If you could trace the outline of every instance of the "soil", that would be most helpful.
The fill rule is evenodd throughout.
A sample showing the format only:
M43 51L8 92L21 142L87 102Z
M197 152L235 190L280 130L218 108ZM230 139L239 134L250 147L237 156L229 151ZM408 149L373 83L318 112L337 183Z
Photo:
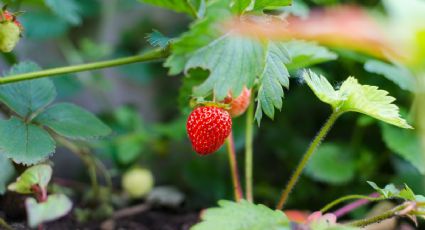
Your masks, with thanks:
M156 208L130 216L117 219L112 221L106 225L102 225L105 221L97 221L83 224L79 223L71 216L67 216L51 223L45 224L45 230L90 230L95 229L108 230L117 229L124 230L128 229L135 230L188 230L191 226L199 221L199 214L196 212L190 212L166 209L162 208ZM14 223L9 220L9 224L16 230L30 230L24 222ZM1 217L1 210L0 215Z

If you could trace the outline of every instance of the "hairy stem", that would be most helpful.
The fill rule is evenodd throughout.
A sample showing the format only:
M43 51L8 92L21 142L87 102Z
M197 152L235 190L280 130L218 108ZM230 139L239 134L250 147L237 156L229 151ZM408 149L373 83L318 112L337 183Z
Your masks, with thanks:
M328 133L340 114L340 113L334 111L316 136L303 156L302 160L298 165L295 171L291 177L281 196L277 205L276 209L282 209L287 200L289 195L293 189L298 180L301 175L303 170L306 166L310 158L320 145L322 141Z
M0 85L16 82L41 78L45 77L56 76L65 74L85 71L106 68L123 65L140 62L144 62L149 61L156 60L164 58L168 56L168 49L157 49L150 51L143 54L129 57L120 58L112 60L96 62L78 65L69 66L49 69L33 72L15 75L7 76L0 78Z
M383 221L384 220L397 216L399 211L401 211L407 207L407 205L406 204L402 204L392 209L378 215L374 216L373 217L355 221L348 224L355 227L364 227L371 224Z
M246 197L248 201L253 202L253 129L254 121L253 123L254 113L254 103L251 99L247 112L246 116L245 149L245 173L246 193Z
M358 200L356 199L367 201L377 201L382 200L387 198L378 198L379 194L375 193L373 193L373 194L369 196L361 195L348 195L335 200L323 207L320 211L323 213L327 212L329 210L335 206L339 204L348 200ZM357 205L356 207L358 207Z
M238 201L243 198L243 194L242 190L238 171L236 155L234 145L233 133L230 133L230 134L227 140L227 147L229 159L230 168L231 172L233 185L234 191L235 200Z
M0 227L6 230L13 230L13 228L2 218L0 218Z

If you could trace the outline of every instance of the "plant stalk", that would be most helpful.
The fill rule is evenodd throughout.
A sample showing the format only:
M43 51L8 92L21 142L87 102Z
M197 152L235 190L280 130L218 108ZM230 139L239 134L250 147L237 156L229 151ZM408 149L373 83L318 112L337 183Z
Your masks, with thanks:
M227 140L227 147L229 159L230 168L231 172L235 199L237 202L241 199L243 199L243 194L240 181L237 164L237 160L235 151L233 133L231 132Z
M246 197L249 202L253 202L253 129L254 121L253 123L254 113L254 101L251 99L247 112L246 116L245 149L245 173L246 193Z
M53 76L57 76L65 74L85 71L106 68L123 65L134 63L141 62L151 61L161 59L167 57L169 52L168 49L155 49L140 55L128 57L113 59L114 60L103 61L71 66L61 67L49 69L33 72L15 75L7 76L0 79L0 85L16 82L35 79Z
M13 228L2 218L0 218L0 227L5 229L6 230L13 230Z
M298 165L295 171L291 177L281 196L277 205L275 209L279 210L283 208L287 200L289 195L293 189L298 180L301 175L303 170L306 166L310 158L320 145L322 141L326 136L337 119L341 113L334 111L331 115L327 121L320 130L316 137L314 139L305 153L301 161Z
M369 196L361 195L348 195L335 200L323 207L320 211L323 213L327 212L329 210L335 206L343 202L350 200L359 199L358 201L364 201L362 202L373 201L379 201L387 198L379 198L379 194L375 193L374 193ZM350 209L351 210L358 207L357 204L355 207ZM356 203L352 203L348 205L351 205Z
M384 220L397 216L399 211L401 211L407 207L407 206L405 203L383 213L370 218L359 220L349 223L349 225L356 227L364 227L371 224L383 221Z

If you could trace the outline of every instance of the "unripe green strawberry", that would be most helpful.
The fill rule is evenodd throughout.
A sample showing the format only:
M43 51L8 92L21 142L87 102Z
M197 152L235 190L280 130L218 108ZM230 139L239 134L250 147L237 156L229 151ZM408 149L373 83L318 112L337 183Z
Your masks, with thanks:
M187 132L193 148L198 154L202 155L206 155L212 153L216 151L222 146L226 139L229 135L231 131L232 121L229 113L225 110L216 106L201 106L192 111L192 113L190 114L186 124Z
M152 174L150 170L141 168L135 168L128 171L123 175L122 182L122 186L123 188L131 198L141 198L148 194L152 189L154 184L154 179Z
M245 87L241 93L238 97L234 98L233 99L231 93L224 99L224 103L229 104L230 104L230 108L228 111L232 117L236 117L242 115L247 109L250 103L251 91Z
M18 42L21 36L22 31L22 27L21 25L15 18L12 14L7 11L4 11L0 17L0 51L3 52L11 52Z

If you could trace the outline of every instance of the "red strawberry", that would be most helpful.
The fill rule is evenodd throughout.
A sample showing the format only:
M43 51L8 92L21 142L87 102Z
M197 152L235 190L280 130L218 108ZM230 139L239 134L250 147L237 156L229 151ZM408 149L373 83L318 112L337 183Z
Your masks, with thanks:
M207 155L216 151L222 146L226 139L229 135L231 131L232 121L230 116L228 112L221 108L214 106L201 106L192 111L188 118L186 126L188 135L191 142L193 148L198 154L203 155Z
M245 112L248 107L250 103L251 91L245 87L244 88L240 95L236 98L232 98L232 96L229 92L229 96L224 99L224 103L228 104L232 107L228 110L229 112L232 117L236 117L241 115Z

